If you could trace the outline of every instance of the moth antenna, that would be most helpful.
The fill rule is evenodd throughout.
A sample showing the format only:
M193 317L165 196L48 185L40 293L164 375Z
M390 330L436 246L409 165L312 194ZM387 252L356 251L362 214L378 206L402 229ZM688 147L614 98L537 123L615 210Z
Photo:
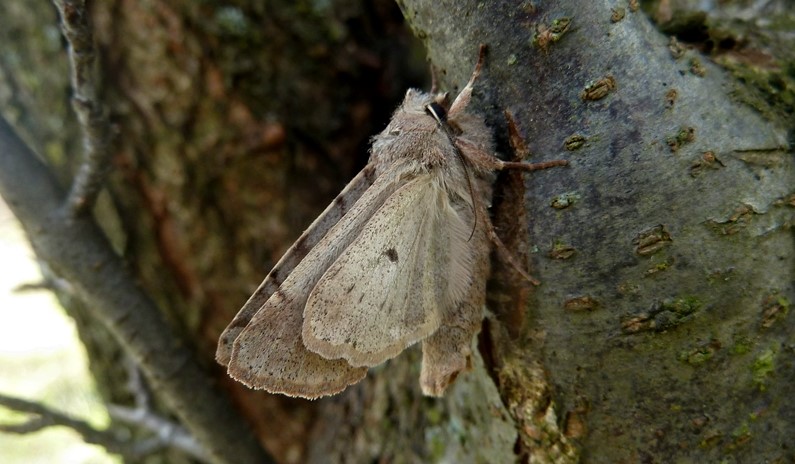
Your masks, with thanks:
M474 193L470 175L467 165L466 161L457 146L456 148L455 152L458 158L461 162L464 170L467 182L468 188L472 202L473 208L473 225L471 233L467 240L470 241L474 235L477 227L478 211L480 210L477 198Z
M476 230L479 207L477 196L474 193L471 177L467 164L467 161L456 142L456 138L453 134L447 120L448 116L444 109L438 102L434 101L426 106L426 113L433 117L442 131L447 137L453 147L456 157L461 163L465 176L472 203L473 211L473 227L467 241L471 240ZM446 94L438 96L446 99Z
M473 212L473 228L467 241L471 240L476 230L479 207L477 196L474 193L471 177L467 164L467 160L463 155L460 148L455 142L455 137L451 132L445 118L441 118L436 112L432 104L426 107L426 111L436 120L440 128L447 136L453 146L456 157L460 162L463 168L468 188L472 202Z
M458 95L450 108L449 113L451 117L465 109L470 101L474 83L479 76L485 59L486 50L487 48L485 44L481 44L479 50L478 60L472 75L468 83L461 91Z

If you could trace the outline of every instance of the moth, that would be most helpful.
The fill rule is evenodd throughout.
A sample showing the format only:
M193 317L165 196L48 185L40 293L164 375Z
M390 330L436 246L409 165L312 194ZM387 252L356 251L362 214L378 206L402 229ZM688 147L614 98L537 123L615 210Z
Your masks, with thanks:
M369 163L295 242L251 296L220 337L216 357L233 378L252 388L310 399L336 394L365 377L367 369L394 357L413 344L422 343L421 389L425 395L440 397L469 363L472 342L483 320L491 243L499 243L488 215L494 172L512 167L528 171L566 164L565 160L534 164L502 161L495 157L492 135L481 117L467 111L475 82L481 72L486 48L482 47L471 79L450 105L446 94L431 94L410 88L386 128L373 138Z

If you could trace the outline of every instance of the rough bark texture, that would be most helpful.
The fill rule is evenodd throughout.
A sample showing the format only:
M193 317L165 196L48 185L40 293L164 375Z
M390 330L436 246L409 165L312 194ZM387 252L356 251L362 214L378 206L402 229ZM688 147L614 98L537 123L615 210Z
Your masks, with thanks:
M524 127L533 152L565 157L573 163L568 172L544 172L531 179L526 202L532 215L530 235L537 250L532 267L543 285L534 293L530 326L543 335L542 363L548 373L567 435L576 438L586 461L595 462L762 460L781 462L792 459L793 411L791 401L793 374L792 316L784 316L793 297L793 164L783 119L766 120L758 111L733 97L738 85L694 50L675 60L663 37L645 16L626 10L626 17L615 22L614 2L540 2L483 6L475 2L400 2L417 35L424 38L432 60L453 83L465 81L471 52L479 41L490 44L490 64L481 93L484 108L499 121L498 108L509 108ZM567 17L573 21L563 35L543 48L533 44L533 37ZM568 154L563 147L572 135L583 135L586 144ZM603 99L587 87L612 76ZM523 391L502 391L507 404ZM564 194L574 205L559 209Z
M532 274L543 283L531 293L524 330L515 331L524 299L496 285L490 299L493 312L479 341L480 357L443 400L421 398L417 349L371 371L366 380L337 397L309 403L250 391L229 380L211 361L217 336L282 252L366 159L366 138L380 129L404 90L424 71L398 11L391 2L197 2L117 1L93 4L107 100L116 129L115 172L94 214L164 313L249 418L265 446L282 462L440 462L569 462L782 461L793 460L793 316L787 309L795 297L792 231L795 175L785 127L792 122L792 77L759 65L757 49L720 54L716 59L753 83L751 92L693 48L680 53L643 13L617 2L568 0L549 2L400 1L401 10L427 50L443 88L454 94L468 79L480 42L489 45L487 65L475 97L508 154L503 110L510 109L528 141L532 160L566 158L572 167L536 173L526 180L525 203L510 199L521 191L514 180L497 202L506 217L517 217L517 205L528 212ZM53 10L41 2L5 2L0 6L4 51L0 56L0 108L65 182L73 174L80 147L69 105L65 59ZM95 371L109 373L108 351L116 352L88 321L81 333L94 340ZM508 238L525 226L496 221ZM722 16L705 16L712 32ZM124 397L118 388L107 388L115 402ZM659 22L661 5L648 6Z

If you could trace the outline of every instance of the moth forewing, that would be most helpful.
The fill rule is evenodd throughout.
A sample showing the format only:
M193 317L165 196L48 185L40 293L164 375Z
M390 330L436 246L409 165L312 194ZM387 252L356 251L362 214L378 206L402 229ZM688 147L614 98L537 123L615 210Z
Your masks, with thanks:
M440 171L419 174L393 193L367 223L359 236L326 272L312 291L304 311L303 340L307 348L329 359L344 358L353 366L375 366L397 355L407 347L427 337L438 329L444 310L460 301L469 282L470 250L468 245L469 223L463 221L451 204L446 184L439 178L445 175Z
M311 290L340 254L358 237L367 221L400 185L394 175L380 175L352 207L323 237L309 252L261 307L234 340L228 368L229 375L251 387L290 395L311 398L337 393L346 386L359 380L365 375L366 370L354 368L343 361L330 361L306 349L301 340L302 313Z
M216 352L216 361L224 366L228 366L232 351L232 344L255 314L279 287L285 279L308 253L347 212L373 183L376 176L374 164L369 164L358 173L344 188L334 200L315 220L286 252L243 306L220 336Z
M300 307L296 307L293 300L296 296L280 289L268 301L265 306L252 319L246 328L234 342L228 373L237 380L253 388L264 389L270 392L312 399L341 392L348 386L361 380L366 374L366 369L353 367L342 360L329 360L307 350L299 337L302 321Z

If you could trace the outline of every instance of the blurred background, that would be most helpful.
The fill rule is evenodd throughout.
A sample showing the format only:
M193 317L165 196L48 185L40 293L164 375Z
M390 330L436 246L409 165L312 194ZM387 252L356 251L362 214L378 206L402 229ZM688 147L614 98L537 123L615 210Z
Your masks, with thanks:
M17 220L0 198L0 394L38 401L56 410L86 421L97 427L104 427L108 421L107 411L100 399L88 370L85 351L78 338L73 320L67 316L50 291L43 288L20 290L20 286L41 284L42 277L34 255ZM103 447L86 444L77 433L64 427L50 427L36 433L24 435L0 433L1 460L4 464L39 463L90 464L117 463L121 460L106 453ZM0 407L0 424L19 423L25 422L30 418Z

